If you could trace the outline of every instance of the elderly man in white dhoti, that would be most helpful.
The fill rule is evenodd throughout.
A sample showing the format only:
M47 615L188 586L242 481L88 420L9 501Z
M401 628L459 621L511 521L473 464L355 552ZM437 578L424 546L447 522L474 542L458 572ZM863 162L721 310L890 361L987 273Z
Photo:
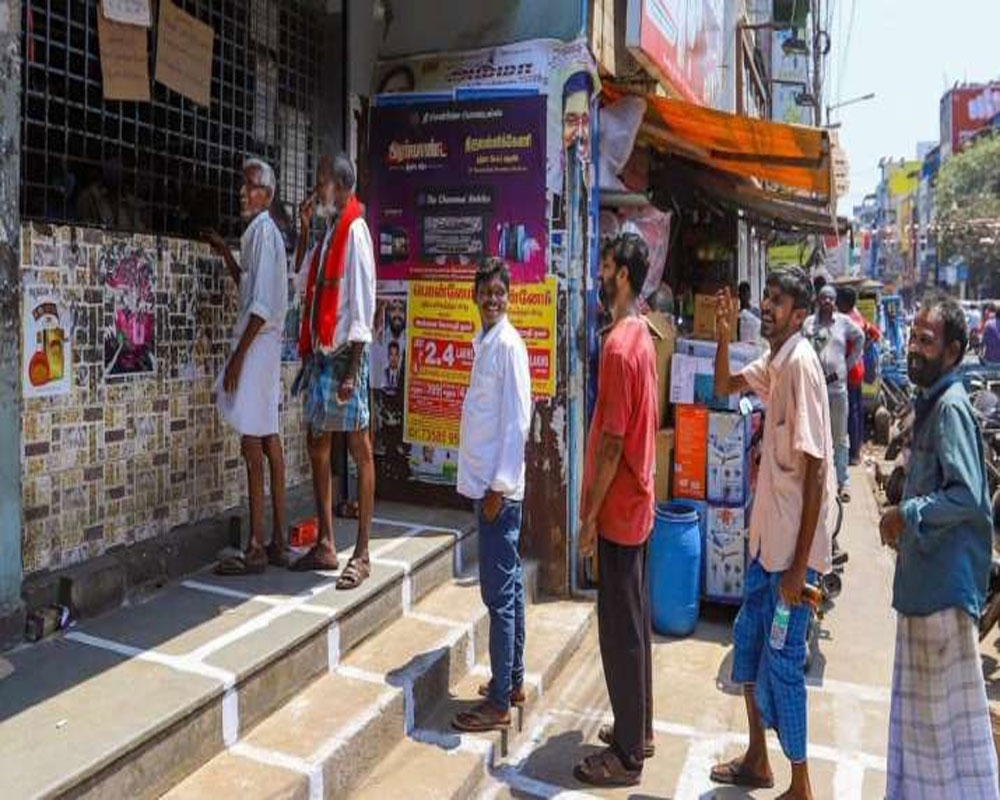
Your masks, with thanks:
M239 289L239 306L231 353L215 385L216 402L222 416L241 436L241 447L247 470L250 517L250 543L244 554L222 560L215 569L219 574L234 575L263 572L268 564L288 566L288 554L285 532L285 472L279 425L282 333L287 306L287 279L285 249L280 231L268 211L275 193L276 185L273 169L263 161L252 159L244 164L244 183L240 192L241 215L248 224L241 240L240 264L236 262L222 238L215 232L208 234L208 241L224 261ZM265 549L263 527L264 499L264 458L269 462L273 513L273 533L270 545Z

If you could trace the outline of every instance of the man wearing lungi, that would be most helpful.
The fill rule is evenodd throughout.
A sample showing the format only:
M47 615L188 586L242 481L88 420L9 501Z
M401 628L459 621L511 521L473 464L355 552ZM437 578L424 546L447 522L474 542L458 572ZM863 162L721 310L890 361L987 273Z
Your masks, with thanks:
M901 504L886 510L879 525L883 543L897 551L892 603L898 614L887 764L887 799L934 798L938 800L996 800L1000 795L997 763L978 645L978 624L989 580L992 540L992 514L980 432L957 366L962 362L967 344L966 320L959 302L945 294L933 293L923 300L908 342L908 376L918 386L912 447Z
M375 269L372 243L361 205L354 192L356 175L349 159L342 154L333 161L332 180L320 181L314 198L318 210L339 211L335 224L328 223L322 245L314 249L308 272L299 347L303 365L293 390L304 394L305 415L308 426L307 438L319 524L318 543L292 566L296 571L337 569L338 563L333 532L333 493L331 468L334 433L343 432L358 472L359 494L358 534L353 554L337 581L337 589L353 589L370 575L369 536L374 504L374 464L370 435L369 389L370 349L375 306ZM313 199L304 202L300 220L307 236Z
M285 249L282 235L268 211L275 192L276 183L273 169L261 160L251 159L244 165L244 184L240 193L241 216L249 223L242 237L240 264L236 262L222 238L215 232L209 233L208 242L223 259L239 289L239 310L233 338L233 349L215 385L217 407L227 423L240 433L242 451L247 469L251 536L249 548L243 555L222 560L215 569L219 574L232 575L263 572L269 562L284 567L288 561L285 536L285 472L279 428L282 335L287 304L287 278ZM264 461L265 456L270 466L273 524L272 540L266 551L263 543Z
M807 275L799 268L769 272L761 305L761 334L770 344L770 352L732 376L729 369L729 347L732 300L728 288L718 294L716 320L715 392L721 396L751 390L761 398L766 410L758 486L751 515L744 601L734 625L733 682L743 684L749 727L749 747L743 756L713 767L712 781L752 788L770 788L774 781L767 754L765 728L774 728L792 771L791 786L779 797L812 800L807 763L805 664L810 607L802 602L803 588L831 568L831 540L836 511L836 488L829 406L825 378L818 356L801 331L813 298ZM771 637L772 622L788 619L783 641Z

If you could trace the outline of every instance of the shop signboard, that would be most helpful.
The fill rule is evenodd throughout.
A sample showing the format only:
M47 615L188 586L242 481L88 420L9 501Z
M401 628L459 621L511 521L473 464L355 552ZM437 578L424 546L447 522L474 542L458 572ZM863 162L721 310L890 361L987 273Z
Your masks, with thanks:
M478 312L472 300L472 281L415 280L410 282L407 303L409 321L406 327L406 365L404 419L404 441L410 444L437 447L453 450L458 448L462 404L469 382L474 354L472 341L480 326ZM508 317L524 339L528 352L534 398L553 396L555 391L555 350L556 278L548 278L545 282L511 286Z
M719 108L723 98L724 22L724 0L629 0L625 44L644 67L683 100L713 108Z
M544 278L547 238L545 180L545 97L521 97L381 106L374 109L371 139L372 165L372 190L368 214L378 255L379 281L429 280L471 280L477 264L484 256L499 256L509 264L514 282L535 282Z
M989 84L957 87L946 93L941 99L940 114L940 154L943 159L960 152L975 133L988 126L1000 111L1000 82L994 82Z

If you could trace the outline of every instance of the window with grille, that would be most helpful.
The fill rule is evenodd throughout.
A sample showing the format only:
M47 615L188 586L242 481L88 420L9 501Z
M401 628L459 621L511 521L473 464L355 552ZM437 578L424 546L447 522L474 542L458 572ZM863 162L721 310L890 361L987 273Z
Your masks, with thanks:
M322 139L320 128L332 129L329 110L335 106L343 88L322 61L342 52L340 18L326 14L322 4L296 0L173 0L177 6L212 26L215 33L210 108L203 107L154 80L156 38L155 23L148 35L151 102L118 102L103 98L97 27L98 0L24 0L22 175L21 208L25 219L194 237L210 226L233 238L241 229L238 194L245 157L262 157L276 169L279 201L288 214L305 195Z

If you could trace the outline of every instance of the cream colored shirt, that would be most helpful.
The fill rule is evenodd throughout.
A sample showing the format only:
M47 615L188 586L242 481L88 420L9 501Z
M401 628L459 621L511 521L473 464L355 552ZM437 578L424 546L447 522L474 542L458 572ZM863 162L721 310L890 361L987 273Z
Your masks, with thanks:
M767 354L748 365L740 373L766 405L761 461L750 524L750 558L757 557L767 572L784 572L793 560L801 520L807 455L824 460L825 476L819 517L807 565L823 574L831 570L831 538L836 522L836 481L834 469L829 405L823 371L814 349L801 334L794 334L773 357Z

